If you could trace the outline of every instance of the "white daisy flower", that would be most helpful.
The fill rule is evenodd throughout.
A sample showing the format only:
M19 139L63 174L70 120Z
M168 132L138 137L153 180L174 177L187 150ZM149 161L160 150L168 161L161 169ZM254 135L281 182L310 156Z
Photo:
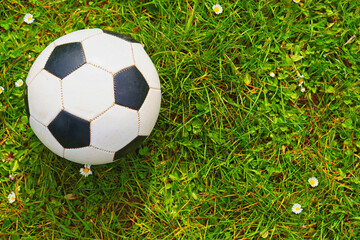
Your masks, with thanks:
M12 193L8 195L8 197L9 203L13 203L16 199L16 196L14 192L12 192Z
M308 179L309 184L313 187L314 187L318 186L318 182L319 184L318 179L314 178L316 177L312 177Z
M301 1L299 0L293 0L293 2L298 3Z
M25 23L30 24L35 20L32 14L28 13L24 16L24 21Z
M1 85L0 87L0 93L1 95L4 91L4 89Z
M301 92L305 92L306 90L306 89L302 87L301 90Z
M292 210L295 214L300 214L298 213L302 212L303 209L302 209L300 204L297 203L293 205Z
M16 88L17 87L21 87L23 84L24 83L22 79L18 79L15 83Z
M222 5L217 4L212 7L213 11L217 14L221 14L223 11L222 7L220 6Z
M275 77L275 73L271 72L270 75L271 77Z
M262 232L260 235L262 238L267 238L269 234L269 232L267 231Z
M85 176L86 177L92 174L92 172L90 168L90 165L89 164L85 164L84 168L81 168L80 171L81 175Z

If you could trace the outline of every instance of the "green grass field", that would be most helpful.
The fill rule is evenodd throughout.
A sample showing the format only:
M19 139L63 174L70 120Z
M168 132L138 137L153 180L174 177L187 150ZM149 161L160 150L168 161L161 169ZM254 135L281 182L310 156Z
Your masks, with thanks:
M261 234L268 232L267 239L360 239L360 39L360 2L353 0L301 0L300 4L289 0L238 0L225 2L180 0L126 1L87 1L81 0L37 1L3 0L0 4L0 86L4 88L0 98L0 239L262 239ZM157 68L162 86L162 105L158 121L150 137L138 151L115 163L91 167L93 174L86 178L79 174L81 165L62 159L51 152L40 142L29 126L24 103L24 86L16 87L15 82L19 79L25 80L32 63L45 47L60 36L85 28L99 28L128 34L142 43ZM23 19L26 13L32 13L36 21L27 25ZM222 4L223 12L217 16L211 8L216 3ZM292 205L300 203L304 210L299 214L292 213ZM319 185L313 188L308 182L309 177L317 177ZM9 203L8 196L13 191L16 195L15 202Z

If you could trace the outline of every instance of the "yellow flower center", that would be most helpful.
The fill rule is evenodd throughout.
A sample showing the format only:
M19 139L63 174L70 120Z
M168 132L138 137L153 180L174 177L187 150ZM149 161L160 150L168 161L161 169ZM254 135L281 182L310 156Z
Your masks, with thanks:
M215 7L214 10L216 13L220 11L219 7Z
M310 184L313 185L315 185L315 180L310 180Z
M0 87L0 95L3 91Z
M84 168L83 172L85 173L89 172L89 169L88 168Z
M300 211L300 207L296 207L296 211Z
M33 18L29 16L27 19L29 21L33 20L31 19Z
M13 200L14 202L15 198L14 195L13 197L12 195L11 200Z

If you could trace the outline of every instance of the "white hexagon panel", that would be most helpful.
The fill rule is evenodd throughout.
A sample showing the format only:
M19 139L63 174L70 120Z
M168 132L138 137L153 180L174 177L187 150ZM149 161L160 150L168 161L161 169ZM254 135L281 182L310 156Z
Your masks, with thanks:
M147 81L150 88L159 89L160 89L160 83L158 74L154 65L152 61L145 51L141 44L137 43L132 43L132 46L134 55L134 59L135 65Z
M46 126L53 120L62 109L61 94L61 84L60 79L49 73L45 70L42 70L31 82L28 86L28 97L29 111L31 116L41 123Z
M131 43L118 37L114 36L110 34L103 33L103 34L96 35L82 42L85 55L87 62L93 64L102 68L114 74L119 71L134 64L133 56L132 54Z
M26 79L26 83L28 86L31 82L36 76L36 75L40 73L40 72L44 67L50 55L54 49L56 44L52 43L46 47L40 54L36 59L31 67Z
M71 149L65 149L64 157L78 163L85 164L95 165L108 163L113 161L114 155L114 153L113 153L95 148L90 146L88 147L79 148Z
M140 122L139 135L142 135L149 136L154 127L156 123L159 114L161 102L161 91L156 89L150 89L145 100L143 104L139 110Z
M76 42L80 42L95 35L103 33L104 32L100 29L82 29L84 30L79 30L65 35L59 38L54 41L55 45L61 45L67 43Z
M95 147L114 152L119 150L125 146L135 138L138 134L139 119L138 118L138 112L134 110L119 105L115 105L112 107L93 121L91 123L91 145Z
M113 105L115 101L114 94L113 76L109 73L99 68L89 64L85 64L67 76L62 81L62 88L64 109L70 113L72 113L81 118L87 120L91 120Z
M29 122L31 127L38 138L43 142L45 146L58 155L62 157L63 157L63 153L64 149L61 145L54 137L51 133L48 128L36 120L32 117L30 117Z

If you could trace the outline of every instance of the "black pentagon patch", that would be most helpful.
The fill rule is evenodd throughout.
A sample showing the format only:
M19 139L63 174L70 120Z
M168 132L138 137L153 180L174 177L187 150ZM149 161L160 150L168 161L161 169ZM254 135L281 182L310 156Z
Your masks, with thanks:
M149 90L149 86L143 76L140 72L134 65L130 67L122 70L114 75L115 102L117 104L123 106L128 107L135 110L139 110L143 103L146 97Z
M139 42L135 40L135 39L130 36L123 34L107 30L103 30L104 33L109 34L122 39L129 42L135 43L139 43Z
M118 160L122 157L126 156L129 153L133 151L137 148L139 147L139 145L149 136L137 136L137 137L124 147L115 153L114 157L114 161Z
M75 116L63 110L57 116L48 126L48 128L52 134L57 140L64 148L77 148L89 146L90 142L90 122Z
M69 43L61 45L55 47L47 61L44 69L61 79L67 76L67 75L81 66L85 64L85 57L82 46L80 42L72 42L74 43Z

